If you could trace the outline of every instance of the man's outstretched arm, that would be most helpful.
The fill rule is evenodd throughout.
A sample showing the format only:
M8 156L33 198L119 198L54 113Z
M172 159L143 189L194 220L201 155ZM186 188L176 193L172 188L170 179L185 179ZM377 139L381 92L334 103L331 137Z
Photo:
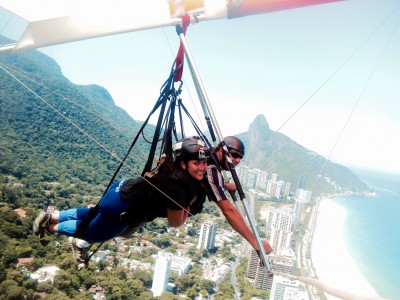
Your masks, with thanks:
M246 223L243 217L236 207L232 205L232 203L228 200L222 200L217 202L216 202L219 207L220 208L231 227L250 243L255 250L259 250L259 248L255 237L253 233ZM263 241L263 245L266 252L268 255L273 250L271 246L265 241Z

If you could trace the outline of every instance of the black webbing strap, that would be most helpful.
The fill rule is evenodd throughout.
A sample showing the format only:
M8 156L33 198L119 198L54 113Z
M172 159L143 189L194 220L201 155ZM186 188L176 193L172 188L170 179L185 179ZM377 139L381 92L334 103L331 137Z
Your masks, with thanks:
M160 113L158 119L158 120L153 136L152 144L150 150L147 162L142 172L142 176L147 172L151 170L153 165L156 148L159 141L162 125L164 118L165 109L166 105L166 102L170 95L170 91L168 91L168 93L164 95L163 101L161 107Z
M183 125L182 110L181 108L183 104L182 105L182 101L180 98L178 101L178 109L180 122L181 126L180 125L181 131L181 138L183 139L185 135Z
M191 122L198 136L206 143L209 148L211 148L211 145L207 138L202 132L200 128L196 123L186 108L182 102L178 102L179 106L180 109L181 107ZM212 128L213 127L209 128L210 132L212 131L213 132Z
M119 165L108 184L108 185L103 194L103 196L105 195L109 188L111 186L120 170L124 164L130 153L132 149L136 143L139 137L143 132L145 127L147 126L148 122L151 117L157 110L161 105L166 103L170 94L171 82L172 80L173 82L174 74L174 69L172 69L172 70L169 77L162 87L162 91L153 108L141 127L134 139L128 150L126 154L122 160ZM163 114L163 110L161 113L160 111L160 116L164 115Z
M157 136L157 138L153 138L152 150L152 157L149 157L148 161L146 165L153 161L154 157L154 153L160 133L161 125L165 109L166 103L171 94L171 90L173 89L173 83L175 71L172 67L169 77L163 85L161 89L162 91L153 108L146 119L135 137L123 159L121 161L118 167L114 173L105 190L102 197L96 205L95 209L98 209L99 204L104 196L107 192L114 181L117 175L124 164L130 153L137 141L139 137L143 132L145 127L147 126L148 122L151 117L157 110L161 105L162 107L159 117L159 121L156 128L155 133ZM104 242L101 242L98 246L89 256L85 258L84 263L86 267L90 259L98 250L102 246ZM89 251L93 244L91 244L87 251Z

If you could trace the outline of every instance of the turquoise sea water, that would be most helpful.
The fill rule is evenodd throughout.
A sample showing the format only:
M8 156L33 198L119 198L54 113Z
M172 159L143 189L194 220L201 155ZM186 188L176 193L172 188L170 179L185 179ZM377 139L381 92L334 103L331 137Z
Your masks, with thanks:
M346 245L350 254L353 258L359 269L381 297L392 300L400 299L400 175L388 174L370 171L353 170L355 173L373 189L377 195L373 197L363 196L349 196L335 199L334 202L346 209L347 213L344 236Z

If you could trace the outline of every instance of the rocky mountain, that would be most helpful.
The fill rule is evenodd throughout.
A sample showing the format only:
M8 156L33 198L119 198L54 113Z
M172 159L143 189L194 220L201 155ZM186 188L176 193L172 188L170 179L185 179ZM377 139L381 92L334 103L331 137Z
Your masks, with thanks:
M292 190L296 188L299 176L305 176L306 180L306 189L313 190L314 193L327 192L334 192L338 189L354 191L366 191L368 188L365 183L359 180L357 176L344 166L328 161L317 153L313 152L298 144L285 135L271 130L265 116L259 114L249 127L248 131L238 135L243 141L246 147L246 153L243 164L251 168L258 168L271 174L275 173L278 174L280 180L292 183Z

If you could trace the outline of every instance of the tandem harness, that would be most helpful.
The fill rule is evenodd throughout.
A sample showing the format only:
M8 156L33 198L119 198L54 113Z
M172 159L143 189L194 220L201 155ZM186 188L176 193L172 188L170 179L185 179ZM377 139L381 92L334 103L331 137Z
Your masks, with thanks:
M174 84L175 83L177 71L182 68L182 62L176 69L172 67L169 77L162 86L160 94L153 108L136 135L126 154L120 163L103 194L102 199L115 180L118 173L125 163L130 153L141 134L146 142L147 141L144 135L144 130L147 125L150 118L157 110L160 110L156 127L154 131L148 158L140 177L151 182L153 177L157 177L163 174L168 174L168 176L173 176L174 172L172 153L172 136L174 136L175 141L179 140L176 128L175 117L175 109L178 107L180 125L182 138L184 137L183 128L183 120L182 116L184 112L192 124L198 136L210 147L212 146L205 135L201 132L200 128L195 122L182 102L180 98L182 81L179 81L179 85L176 90ZM101 199L96 206L90 209L88 217L81 223L77 230L76 237L85 239L87 231L87 227L90 222L97 214ZM132 224L122 236L128 236L144 224L144 221L139 224ZM103 242L85 259L85 265L87 266L90 259L98 250ZM160 152L156 167L153 170L154 157L158 148ZM121 221L125 221L128 215L122 217ZM158 145L160 141L162 145Z

